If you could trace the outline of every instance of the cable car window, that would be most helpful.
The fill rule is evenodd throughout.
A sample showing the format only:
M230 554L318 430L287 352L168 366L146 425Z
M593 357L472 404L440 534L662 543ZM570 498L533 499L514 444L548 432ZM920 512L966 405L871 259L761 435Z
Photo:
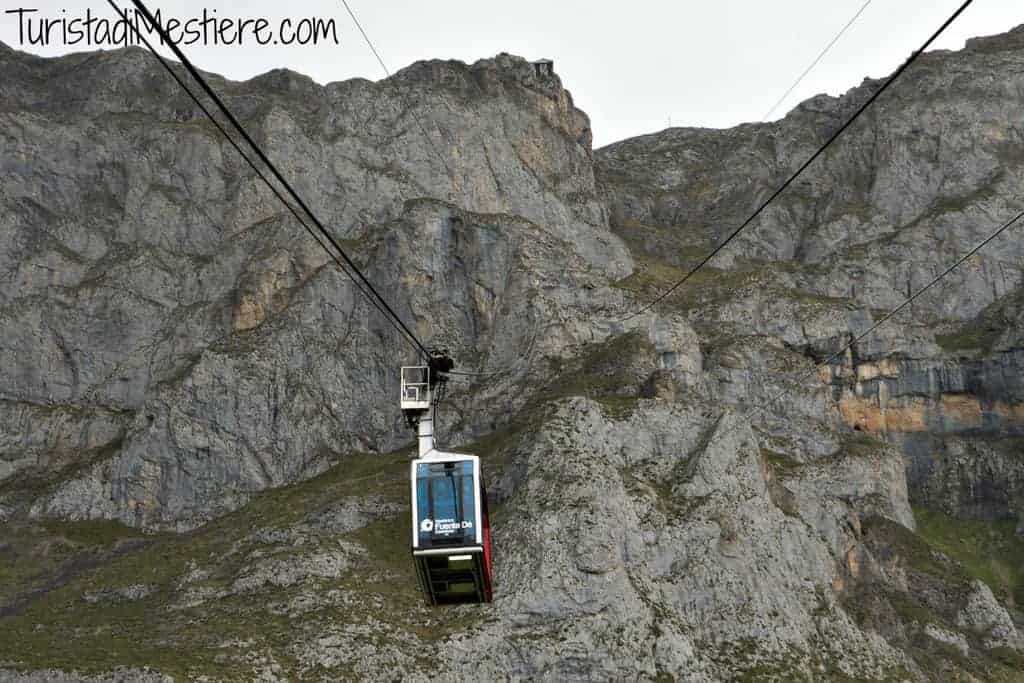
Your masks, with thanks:
M477 521L475 517L475 493L473 485L473 463L469 461L420 463L417 467L417 510L419 547L424 548L441 545L451 545L475 542Z

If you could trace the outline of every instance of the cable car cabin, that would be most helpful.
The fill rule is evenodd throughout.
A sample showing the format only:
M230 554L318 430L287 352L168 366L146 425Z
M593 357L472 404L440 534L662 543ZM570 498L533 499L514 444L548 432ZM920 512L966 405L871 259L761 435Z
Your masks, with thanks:
M420 586L430 605L491 602L492 598L489 526L486 493L481 477L479 457L470 455L434 451L429 457L412 460L412 553Z

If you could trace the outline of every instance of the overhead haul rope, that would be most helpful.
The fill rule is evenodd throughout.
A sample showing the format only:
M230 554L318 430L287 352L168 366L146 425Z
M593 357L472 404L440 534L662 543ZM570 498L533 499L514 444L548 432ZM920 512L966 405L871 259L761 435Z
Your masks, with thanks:
M536 329L526 350L521 356L506 367L491 371L472 372L452 370L445 374L461 377L490 377L511 371L526 359L532 350L537 337ZM420 118L410 103L406 94L394 83L395 90L415 120L423 136L443 165L450 176L454 175L446 160L426 130ZM347 0L340 0L388 79L392 79L392 74Z
M319 219L302 199L205 80L140 0L132 0L137 9L142 12L149 24L157 30L163 42L167 44L188 72L214 102L273 175L310 219L320 233L334 249L352 272L344 271L356 282L359 289L389 320L418 353L429 359L430 353L365 276ZM136 33L149 49L174 76L173 71L148 41L142 37L141 32ZM113 0L107 1L127 23L127 16ZM198 100L188 88L184 88L198 105ZM203 111L216 123L208 109L202 107ZM217 125L218 129L231 140L222 127ZM290 210L294 211L289 202L284 202ZM176 81L184 87L183 81L176 77ZM325 245L318 239L318 243L326 249ZM337 260L335 255L328 250L329 254ZM280 193L275 191L275 195L281 197ZM267 179L260 173L261 178Z
M799 376L789 388L785 388L765 403L754 407L746 413L747 420L752 423L753 416L759 412L763 414L782 398L796 389L804 381L815 374L820 368L830 363L853 347L892 318L921 295L936 284L984 247L1024 217L1024 211L1021 211L965 254L928 283L916 291L895 308L838 350L821 361L814 364L812 368ZM717 430L708 442L708 446L716 442Z
M398 93L406 107L415 120L421 132L445 168L449 176L454 176L446 160L429 135L415 109L411 106L406 94L392 81L396 92ZM381 56L346 0L341 1L366 43L389 80L391 80L392 75Z
M519 357L504 367L496 370L488 371L471 372L465 371L452 371L447 374L468 378L475 377L491 377L509 372L513 370L529 357L532 352L539 334L541 325L539 320L534 327L533 334L527 347ZM471 381L469 380L459 380L462 381Z
M797 387L805 380L813 375L820 368L834 360L861 341L893 317L916 299L989 243L1024 217L1024 211L1021 211L938 275L927 284L920 288L893 310L841 348L823 360L814 364L812 368L798 377L791 387L784 389L766 403L755 407L746 414L747 420L752 421L753 416L759 412L764 413L774 404ZM716 442L717 429L708 442L708 447Z
M754 211L747 219L685 275L681 279L659 295L655 299L619 321L623 322L646 312L669 296L709 262L746 228L787 188L846 130L870 107L935 40L971 5L974 0L966 0L925 42L920 48L910 55L904 63L866 100L844 124L837 130L783 183L766 199Z
M867 0L831 40L817 56L796 79L784 93L760 119L765 122L772 114L814 68L855 22L866 9L871 4L872 0Z
M140 40L153 53L164 68L202 111L229 143L271 191L285 206L292 215L306 231L334 261L340 270L348 276L356 287L385 318L394 325L387 313L380 305L363 287L356 277L349 272L337 255L333 253L325 242L306 222L294 207L269 180L263 172L231 136L192 90L188 86L161 55L155 51L150 43L141 33L137 33ZM120 9L114 6L123 18L125 16ZM396 327L403 337L404 333Z

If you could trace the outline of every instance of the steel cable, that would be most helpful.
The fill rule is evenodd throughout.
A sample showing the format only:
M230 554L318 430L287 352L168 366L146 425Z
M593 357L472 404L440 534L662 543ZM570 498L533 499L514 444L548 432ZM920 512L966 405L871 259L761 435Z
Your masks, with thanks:
M405 337L425 359L430 359L430 354L428 350L374 287L306 203L298 194L263 151L194 66L170 38L163 26L159 24L141 0L131 0L137 9L143 14L150 26L154 28L192 77L216 105L280 184L309 218L320 233L337 252L365 288L362 292L372 300L376 299L380 308L403 333ZM113 0L107 1L127 22L126 16ZM147 41L150 51L156 53Z
M765 122L793 91L824 57L854 23L867 8L871 4L872 0L867 0L815 58L789 87L785 92L760 119Z
M393 83L395 90L416 122L421 132L444 167L449 177L453 177L452 171L444 157L427 132L420 118L410 103L405 93L399 88L397 83ZM390 81L392 75L376 48L346 0L340 0L379 64Z
M797 378L796 383L799 384L811 376L820 368L832 362L861 341L892 318L915 300L992 241L1018 222L1024 217L1024 211L1021 211L952 264L927 284L920 288L898 306L838 350L816 364L808 371ZM766 410L790 391L786 389L755 410Z
M692 269L678 281L651 301L633 313L619 320L623 322L646 312L665 299L708 263L747 227L785 190L853 124L906 70L975 0L966 0L925 42L921 47L911 54L908 58L854 113L841 127L837 130L783 183L766 199L754 211L740 226L733 231Z
M292 215L306 231L332 259L341 271L349 277L359 292L365 296L369 301L394 327L405 338L404 332L396 326L387 313L379 304L362 286L358 279L350 272L322 239L306 222L295 208L270 181L263 172L230 135L200 99L140 32L135 32L139 39L152 53L163 67L206 116L216 128L271 191L285 206ZM126 14L112 2L108 0L117 13L127 22Z

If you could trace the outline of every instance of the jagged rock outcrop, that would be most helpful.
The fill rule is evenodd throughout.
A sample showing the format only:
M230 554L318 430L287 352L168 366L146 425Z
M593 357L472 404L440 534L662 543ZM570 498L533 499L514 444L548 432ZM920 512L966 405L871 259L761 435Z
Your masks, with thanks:
M46 60L7 51L0 67L5 73L4 224L12 245L0 258L8 282L0 299L6 332L0 347L4 408L14 422L0 475L34 466L50 471L74 465L82 473L31 506L33 514L76 518L118 518L126 523L187 528L237 507L254 491L321 472L329 454L351 449L389 451L406 437L391 400L398 365L411 354L272 196L145 51L130 50ZM566 346L593 340L592 329L574 321L594 313L589 291L629 272L632 261L619 240L609 233L592 178L587 121L555 77L539 77L525 60L503 56L468 67L451 61L417 64L384 84L353 81L321 87L296 74L276 71L242 85L212 80L323 220L359 256L371 278L422 338L458 352L463 363L507 364L536 336L538 353L562 353ZM435 130L426 141L404 103L407 97ZM474 416L474 424L486 424L504 408ZM559 260L559 270L537 266ZM457 196L460 209L442 201ZM622 298L610 291L608 306Z
M836 453L818 463L794 467L782 476L765 457L749 424L731 413L716 417L704 409L644 403L630 419L610 422L594 403L577 399L562 405L522 455L524 484L502 512L511 519L496 540L515 554L503 561L498 578L510 597L498 607L503 621L462 645L459 651L484 653L484 678L507 672L547 680L670 676L677 680L720 680L746 665L775 665L811 675L825 662L852 675L873 675L905 666L905 657L874 636L861 633L842 610L829 605L827 595L859 570L848 558L856 540L857 517L881 501L877 512L905 525L914 524L903 488L879 489L902 480L897 454L883 452L868 469L836 465L859 456ZM517 637L535 643L525 652L510 645L499 646L510 623ZM771 483L779 477L774 490L796 490L791 508L777 502ZM835 492L835 499L804 496L804 488ZM453 655L454 679L471 676ZM832 480L824 487L820 478L825 471ZM743 653L743 643L758 643Z
M1022 27L1005 35L970 41L962 52L932 52L923 58L711 265L727 271L716 307L702 307L690 316L737 335L768 334L821 360L876 320L1018 212L1017 190L1024 179L1024 130L1017 115L1024 78L1024 55L1019 49ZM1011 439L995 450L1020 450L1012 439L1024 431L1019 305L1024 288L1024 242L1009 231L916 301L912 307L830 366L834 404L845 423L902 445L911 475L912 498L960 475L942 471L959 438ZM613 228L646 254L675 266L690 266L702 247L722 239L882 83L869 80L837 99L820 96L803 103L779 123L746 125L729 130L674 129L611 145L596 154L602 188L612 196ZM994 476L975 483L990 491L1012 486L1012 480ZM956 512L975 515L983 510L967 500ZM917 500L949 508L949 501L921 494ZM1001 472L1015 466L1004 459L995 468ZM1007 514L1006 505L991 510Z

